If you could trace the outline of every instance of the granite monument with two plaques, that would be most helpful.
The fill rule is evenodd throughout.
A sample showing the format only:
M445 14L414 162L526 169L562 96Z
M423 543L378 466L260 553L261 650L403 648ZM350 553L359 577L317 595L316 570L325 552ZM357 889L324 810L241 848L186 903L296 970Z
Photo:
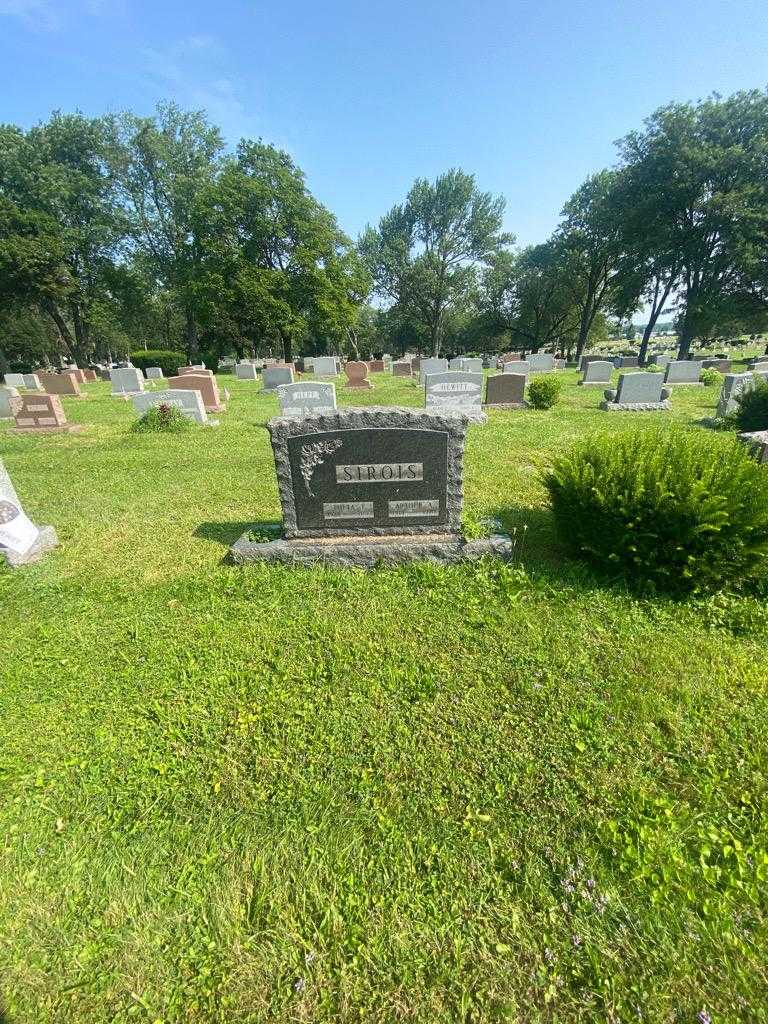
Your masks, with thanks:
M484 377L482 373L472 373L464 371L449 370L444 372L428 374L425 381L425 408L457 408L470 414L478 422L485 422L486 418L482 411L482 402Z
M175 388L159 391L138 393L131 396L131 400L135 409L140 416L144 415L150 408L164 406L177 407L185 417L197 423L204 425L217 425L215 421L209 420L201 392L184 388Z
M274 418L267 424L271 437L283 516L283 537L274 541L253 540L248 531L231 548L230 558L237 564L257 561L371 567L415 561L455 562L490 555L508 559L513 551L509 536L502 534L468 541L461 532L464 445L470 417L455 409L423 410L395 407L342 408L330 414Z
M59 544L55 530L50 526L38 527L27 517L5 466L0 459L0 555L9 567L16 568L38 560Z
M310 381L281 385L277 389L278 397L280 402L282 415L294 417L310 414L331 413L336 409L336 399L335 384L328 382Z

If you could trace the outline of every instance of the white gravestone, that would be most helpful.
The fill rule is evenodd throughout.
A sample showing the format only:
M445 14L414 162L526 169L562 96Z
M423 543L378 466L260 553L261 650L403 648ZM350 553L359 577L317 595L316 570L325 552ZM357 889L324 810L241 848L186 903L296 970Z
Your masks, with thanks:
M336 410L336 393L334 383L320 382L305 381L305 382L281 385L276 388L281 407L281 414L285 416L302 416L308 414L330 413Z
M24 383L23 386L29 390L43 391L42 386L38 376L35 374L23 374Z
M147 367L145 371L146 377L148 380L152 380L163 379L164 376L162 368L158 367Z
M526 360L518 360L514 361L510 361L503 364L503 373L514 373L520 375L528 376L531 372L532 367L530 362Z
M265 366L262 373L263 387L264 390L273 390L280 385L292 384L294 381L292 366Z
M673 360L668 363L666 367L664 381L664 386L685 385L703 386L700 381L700 376L702 368L702 362L698 360Z
M0 419L8 419L13 418L14 414L14 407L13 409L14 399L20 398L19 391L14 387L0 387Z
M24 375L19 373L7 373L3 378L5 386L15 388L26 387Z
M470 373L463 371L450 371L428 374L425 383L425 405L427 409L448 408L473 414L477 413L479 421L484 422L486 418L482 411L482 403L484 378L482 373Z
M318 376L337 376L339 372L339 367L338 360L333 356L315 356L312 360L312 372Z
M554 372L555 368L555 360L553 355L549 353L531 353L527 359L530 364L531 372Z
M613 363L609 361L592 360L584 365L583 378L579 381L579 385L592 386L604 386L611 383L611 374L614 368Z
M133 367L113 368L110 374L113 395L126 394L132 394L144 391L144 380L140 370Z
M9 475L1 459L0 461L0 552L9 566L14 567L36 560L44 553L57 545L57 537L52 527L38 528L27 516L24 512Z
M447 372L449 368L448 361L443 358L428 358L422 359L419 367L420 377L420 384L425 385L427 375L431 374Z
M165 405L179 408L184 416L201 424L210 423L203 402L201 393L195 390L179 389L169 389L162 391L137 393L131 396L134 407L141 417L149 408Z
M257 368L253 363L247 362L235 363L235 375L237 379L244 380L257 380Z

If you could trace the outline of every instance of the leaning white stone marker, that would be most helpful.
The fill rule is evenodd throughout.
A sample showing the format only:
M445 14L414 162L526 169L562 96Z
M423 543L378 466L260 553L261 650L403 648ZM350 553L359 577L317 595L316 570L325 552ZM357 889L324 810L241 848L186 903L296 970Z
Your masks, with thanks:
M58 540L55 530L50 526L37 527L25 514L8 473L0 459L0 554L12 569L38 560L46 553L58 545Z

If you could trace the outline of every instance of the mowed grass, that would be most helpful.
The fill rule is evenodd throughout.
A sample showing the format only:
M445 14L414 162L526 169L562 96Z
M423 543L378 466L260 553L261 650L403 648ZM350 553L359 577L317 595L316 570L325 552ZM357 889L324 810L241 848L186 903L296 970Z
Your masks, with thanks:
M768 1021L767 632L764 606L752 597L694 601L640 600L571 562L557 546L538 473L560 449L588 433L645 424L697 430L715 408L717 388L675 389L672 414L629 417L599 412L600 388L581 389L570 370L562 403L550 412L491 412L487 426L471 428L466 461L466 522L498 516L518 540L515 565L419 566L367 572L223 565L227 546L254 521L281 517L266 422L279 406L258 384L219 378L233 393L219 428L180 435L131 435L132 407L96 383L83 401L63 399L69 419L86 425L81 434L36 437L0 431L0 451L31 517L57 528L63 546L43 562L13 574L1 568L0 947L2 1002L8 1024L51 1022L691 1022L704 1010L715 1022ZM349 392L338 379L339 404L422 404L421 390L406 381L378 375L371 393Z

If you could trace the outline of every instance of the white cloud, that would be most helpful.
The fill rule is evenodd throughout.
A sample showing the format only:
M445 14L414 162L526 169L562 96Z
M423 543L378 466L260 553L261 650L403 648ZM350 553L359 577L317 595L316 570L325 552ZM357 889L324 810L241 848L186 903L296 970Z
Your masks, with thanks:
M27 27L51 31L57 29L61 24L61 16L50 0L0 0L0 15L14 16L20 19Z
M227 52L214 37L200 34L183 37L161 48L145 48L142 53L148 75L182 106L205 110L211 122L220 128L227 142L234 145L242 135L257 135L255 120L250 113L243 95L244 89L227 74Z

